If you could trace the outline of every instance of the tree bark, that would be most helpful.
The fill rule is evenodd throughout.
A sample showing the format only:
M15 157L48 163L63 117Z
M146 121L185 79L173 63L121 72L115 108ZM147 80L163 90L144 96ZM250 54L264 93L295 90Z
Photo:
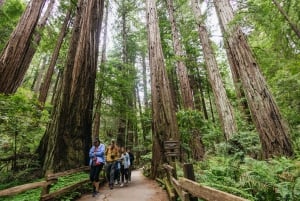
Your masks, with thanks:
M223 129L225 140L229 140L237 130L237 128L232 107L229 101L223 84L221 75L219 71L218 66L212 46L210 41L208 32L205 25L201 19L202 17L201 11L198 5L198 0L191 0L192 6L197 24L198 28L199 36L203 51L204 57L206 64L209 80L212 87L212 92L213 90L217 111L218 111L219 119Z
M93 120L93 138L99 137L100 125L100 117L101 117L100 113L102 104L102 100L103 90L105 86L105 83L103 77L101 80L100 78L100 83L98 88L96 102L97 102ZM103 29L104 30L102 50L101 59L100 69L100 73L104 73L105 71L106 56L107 30L108 19L109 1L107 0L105 2L105 18Z
M36 78L35 78L31 88L35 93L38 93L40 87L42 82L42 78L45 70L46 68L46 64L48 61L48 57L46 56L45 55L41 61L40 66L40 68L35 71L37 71L36 76Z
M67 13L61 28L60 35L59 33L58 39L55 46L51 59L48 69L45 75L42 83L40 88L40 92L38 100L42 106L45 104L50 87L52 76L54 72L55 67L59 53L61 47L66 34L68 29L68 25L70 20L71 14L72 11L70 9Z
M143 69L142 67L143 71L142 69L143 81L143 86L144 96L144 100L145 108L149 108L148 99L148 89L147 84L148 86L147 77L147 72L146 68L147 70L146 61L146 57L145 53L142 53L142 65Z
M51 124L49 124L45 134L49 136L43 170L52 169L54 172L77 167L88 164L89 159L88 152L91 145L92 127L92 114L97 63L99 40L103 11L104 1L99 1L79 0L77 7L77 13L75 21L66 64L63 75L62 85L62 89L54 106Z
M177 74L176 72L179 82L181 95L183 102L183 108L186 110L193 110L195 109L193 99L191 87L189 81L187 70L186 66L182 59L186 56L183 50L181 43L177 26L176 20L174 16L174 10L173 0L167 0L167 4L169 15L169 20L171 24L172 35L174 52L177 59L176 62L177 70ZM205 153L204 150L204 144L202 143L200 129L196 130L190 131L190 144L192 152L193 159L198 160L203 159Z
M273 156L278 156L282 155L289 156L293 156L293 151L290 138L288 134L288 129L280 114L279 110L270 91L267 87L267 84L259 69L259 65L256 61L244 35L239 26L235 25L230 25L234 17L232 8L228 0L214 0L214 4L217 12L220 17L220 22L224 27L225 33L223 35L228 36L223 40L227 40L231 52L234 59L239 65L238 73L239 73L252 116L253 121L259 134L262 146L263 154L263 158L269 158Z
M159 166L167 161L166 157L164 156L163 143L166 140L172 139L177 140L179 139L178 130L178 126L171 96L168 78L164 64L164 58L161 44L160 33L158 23L157 11L156 9L155 0L146 0L147 14L148 42L149 55L150 63L151 83L152 117L152 128L153 142L152 151L151 174L152 179L159 176Z
M22 16L15 30L11 35L9 40L0 55L0 93L10 94L15 93L17 89L20 85L29 66L24 66L22 65L26 57L27 52L32 44L32 40L34 33L36 27L42 10L46 0L31 0L28 4L25 11Z
M167 3L169 15L169 20L171 24L172 36L173 40L173 44L175 55L178 59L176 60L177 72L178 79L180 83L180 90L183 102L184 108L187 109L194 109L193 99L190 85L188 77L186 65L185 64L182 60L185 57L179 37L179 32L177 28L175 16L174 18L174 11L173 0L167 0Z
M223 40L227 56L228 61L231 71L233 81L235 88L236 94L239 101L239 107L242 112L245 116L248 122L251 123L252 123L251 115L249 109L249 108L245 95L245 93L241 85L241 83L240 76L238 71L239 67L239 64L236 60L235 62L233 54L231 51L227 40ZM220 16L218 12L217 13L217 14L221 30L223 34L226 33L225 30L224 26L221 22Z

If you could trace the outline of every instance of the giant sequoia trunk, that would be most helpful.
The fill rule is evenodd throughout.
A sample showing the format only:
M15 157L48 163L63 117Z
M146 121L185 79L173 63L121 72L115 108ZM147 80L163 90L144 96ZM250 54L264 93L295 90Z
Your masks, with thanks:
M169 15L169 20L171 24L171 28L173 41L173 45L176 58L177 74L176 72L180 85L179 83L181 95L183 102L183 106L185 110L193 110L195 109L193 99L191 87L189 81L187 70L186 66L182 59L185 55L183 51L180 39L179 32L177 28L176 20L174 16L174 11L173 0L167 0L167 3ZM189 143L191 147L193 159L198 160L203 159L205 152L204 145L201 139L201 134L199 129L191 131L190 132L190 141Z
M102 19L103 7L103 1L78 0L76 20L75 18L72 36L62 82L62 89L54 106L52 116L52 120L47 129L45 134L48 138L47 150L41 151L46 153L43 169L52 169L55 171L68 169L88 164L88 150L91 145L92 125L92 114L94 93L96 72L98 51L99 39Z
M263 153L263 157L267 158L278 155L284 155L289 156L293 155L292 145L288 133L288 129L281 117L280 113L271 93L268 88L265 80L260 71L259 67L247 42L245 35L238 26L230 24L233 19L233 10L228 0L214 0L215 7L220 19L220 22L224 28L227 42L235 63L239 64L238 73L240 76L241 81L250 109L253 121L259 134L262 145Z
M152 111L152 125L153 139L151 173L151 177L154 178L159 175L159 165L166 162L166 158L163 153L164 153L163 146L163 141L171 139L178 140L178 126L173 106L173 102L171 98L169 83L167 76L166 70L164 64L164 58L162 49L159 29L158 24L158 20L155 2L155 0L146 0L147 8L147 17L148 39L148 44L150 64L151 80L151 89Z
M198 5L198 0L191 0L194 13L196 21L198 26L199 36L207 68L208 75L209 79L215 99L215 101L220 120L226 140L230 139L237 130L236 124L232 108L227 96L226 91L223 84L221 75L219 71L218 66L212 46L209 37L208 32L205 25L201 19L201 11Z
M25 11L22 16L17 26L14 31L11 35L9 40L5 47L1 53L0 58L0 93L10 94L15 93L18 88L22 82L25 74L27 70L28 66L23 66L22 64L26 59L26 55L28 50L31 45L33 35L43 7L46 0L33 0L28 3Z

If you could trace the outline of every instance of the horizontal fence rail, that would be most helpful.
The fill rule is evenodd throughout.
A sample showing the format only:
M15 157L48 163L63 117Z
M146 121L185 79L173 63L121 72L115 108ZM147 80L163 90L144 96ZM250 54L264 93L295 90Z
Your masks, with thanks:
M84 184L90 182L90 180L86 179L76 183L50 193L51 184L55 183L57 182L59 177L61 177L73 174L80 172L89 170L91 168L88 166L84 166L79 168L78 168L56 173L47 173L45 177L45 181L35 182L17 186L10 188L2 190L0 190L0 197L8 196L12 196L21 193L26 192L26 191L38 188L42 188L40 200L44 201L47 200L52 199L63 194L71 191L77 188L78 188ZM103 178L102 181L104 180Z
M163 166L167 173L168 183L172 185L173 188L176 193L180 198L183 201L193 201L198 199L196 198L200 198L203 199L207 201L249 201L249 200L239 197L235 195L212 188L198 183L189 179L181 177L177 180L176 172L175 168L170 165L165 164ZM169 199L172 201L177 199L174 196L174 192L168 188L167 190L169 195ZM192 175L194 174L192 171Z

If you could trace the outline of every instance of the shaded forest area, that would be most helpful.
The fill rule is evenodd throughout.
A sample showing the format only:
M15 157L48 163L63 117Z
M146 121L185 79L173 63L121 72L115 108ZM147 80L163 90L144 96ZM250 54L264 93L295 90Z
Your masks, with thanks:
M180 141L180 154L177 161L178 165L189 162L194 164L197 182L252 200L300 200L300 165L299 161L300 141L300 53L300 6L297 0L243 0L239 1L219 0L147 0L143 1L133 0L95 1L83 0L67 1L45 0L0 0L0 181L2 189L42 178L47 170L57 172L88 165L88 151L95 136L107 145L111 139L116 139L118 145L130 148L136 156L136 167L144 166L146 175L153 179L163 177L161 165L170 162L164 153L164 142L170 140ZM184 174L177 169L179 176Z

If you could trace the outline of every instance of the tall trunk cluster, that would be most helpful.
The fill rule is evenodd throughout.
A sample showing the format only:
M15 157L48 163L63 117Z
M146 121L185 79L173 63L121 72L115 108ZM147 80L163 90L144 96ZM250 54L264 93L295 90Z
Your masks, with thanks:
M93 136L94 138L99 136L100 124L100 116L101 118L100 112L102 104L102 98L103 92L105 85L103 77L100 81L96 95L96 105L95 107L96 109L94 113L93 124ZM105 72L106 58L107 32L108 18L109 4L109 0L106 0L105 3L105 15L103 27L103 41L101 59L100 69L100 73L104 73Z
M186 66L182 59L186 56L184 52L181 44L179 32L177 28L177 25L176 20L174 16L174 10L173 0L167 0L167 4L169 15L169 20L171 24L171 28L173 41L173 44L175 55L178 58L176 62L177 71L177 75L179 82L180 89L181 95L183 102L183 106L185 110L193 110L195 109L193 99L191 86L190 85ZM190 141L189 143L191 147L193 159L198 160L203 159L205 153L204 148L204 146L201 138L201 134L199 129L195 129L197 130L190 131Z
M191 2L195 17L197 22L200 41L202 46L204 57L206 64L209 79L215 99L215 101L220 120L226 140L230 139L237 130L236 122L235 121L232 107L229 101L223 84L221 75L219 71L218 66L212 46L209 37L208 32L205 25L201 19L201 11L198 5L198 0L192 0Z
M38 99L41 105L44 105L46 101L51 82L52 76L54 72L55 67L59 54L62 44L68 29L68 25L71 17L71 9L68 11L66 15L63 23L53 52L52 55L48 69L44 77L42 84L41 84L39 97Z
M255 59L244 34L238 26L231 24L233 17L233 11L229 1L227 0L214 0L214 4L221 24L224 28L225 33L222 33L227 36L225 39L231 52L232 58L239 68L237 69L249 106L253 121L259 134L262 146L264 159L274 156L284 155L289 156L293 155L292 145L288 133L288 129L281 116L278 108L270 91L267 87L266 82L260 71L259 66Z
M159 175L159 167L162 163L166 162L166 158L163 154L163 141L171 139L178 140L178 126L173 105L173 102L171 98L170 88L168 79L164 63L164 58L161 44L160 33L158 23L157 11L156 9L155 0L146 0L147 12L148 43L149 57L150 62L151 84L152 115L152 127L153 137L152 156L151 177L154 178Z
M63 77L61 92L54 106L54 110L52 114L52 121L45 132L48 137L46 155L44 163L44 170L51 169L55 171L68 169L88 164L88 151L91 144L92 126L92 114L94 94L98 52L99 40L102 19L103 7L103 1L99 1L79 0L77 7L77 13L75 21L66 64Z

